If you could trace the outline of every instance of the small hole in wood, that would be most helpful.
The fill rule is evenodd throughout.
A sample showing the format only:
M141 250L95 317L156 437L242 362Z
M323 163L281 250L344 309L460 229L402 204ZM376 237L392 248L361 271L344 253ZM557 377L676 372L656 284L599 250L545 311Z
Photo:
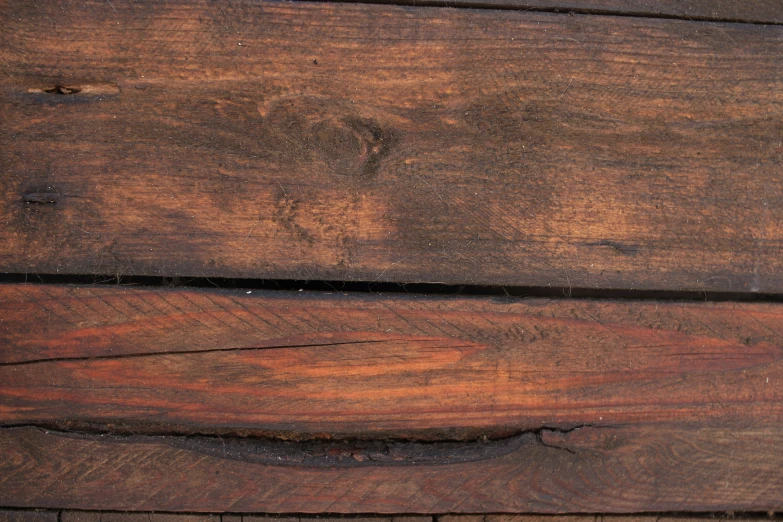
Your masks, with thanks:
M62 95L69 95L78 93L82 90L77 87L72 87L60 85L56 85L51 88L43 89L43 92L51 94Z

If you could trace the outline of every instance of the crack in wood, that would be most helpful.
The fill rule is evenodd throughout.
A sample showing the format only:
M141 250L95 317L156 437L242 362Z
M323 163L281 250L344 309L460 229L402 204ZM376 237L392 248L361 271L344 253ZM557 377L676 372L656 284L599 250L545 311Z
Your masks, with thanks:
M510 454L525 446L537 445L574 454L574 450L566 447L547 443L542 437L542 433L552 433L562 437L579 429L612 427L581 424L568 428L546 427L530 430L520 430L510 436L491 438L485 435L469 440L405 440L401 439L369 440L355 438L338 440L324 439L293 440L277 437L244 437L215 435L149 434L122 434L113 432L89 431L75 431L51 428L40 424L24 424L12 426L2 426L0 430L36 429L56 436L104 442L158 444L203 454L213 457L271 466L284 466L323 468L341 467L440 465L448 465L494 459Z
M367 339L368 340L298 344L286 344L262 346L216 348L181 350L176 350L161 352L98 355L78 357L61 357L0 363L0 366L19 366L68 361L68 362L79 361L154 357L178 355L186 355L223 352L232 352L266 350L297 348L332 347L344 345L384 343L400 342L398 339ZM436 341L441 339L420 339L419 342Z
M64 195L54 192L31 192L23 195L23 203L28 204L55 205L59 202L57 201Z

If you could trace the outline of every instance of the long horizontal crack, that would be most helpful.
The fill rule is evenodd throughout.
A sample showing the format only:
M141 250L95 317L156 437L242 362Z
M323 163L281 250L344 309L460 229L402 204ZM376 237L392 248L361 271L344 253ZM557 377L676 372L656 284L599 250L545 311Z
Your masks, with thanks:
M0 427L0 430L34 429L58 436L87 440L120 443L159 444L221 458L272 466L321 467L444 465L480 461L498 458L513 452L525 446L539 446L575 454L572 449L545 443L541 436L545 432L565 434L584 428L601 428L587 424L580 424L569 428L545 427L518 431L511 435L499 438L479 437L469 440L342 439L337 440L325 439L294 440L272 437L246 437L211 435L158 434L154 435L120 434L114 432L61 430L40 424L22 424Z
M72 357L61 357L0 363L0 367L7 366L20 366L56 362L68 362L93 360L138 358L211 353L224 352L258 351L293 348L331 347L345 345L386 343L395 342L395 339L366 339L368 340L298 344L279 344L267 346L236 347L165 351L161 352L148 352L140 353L99 355ZM433 341L437 339L421 339L420 342Z

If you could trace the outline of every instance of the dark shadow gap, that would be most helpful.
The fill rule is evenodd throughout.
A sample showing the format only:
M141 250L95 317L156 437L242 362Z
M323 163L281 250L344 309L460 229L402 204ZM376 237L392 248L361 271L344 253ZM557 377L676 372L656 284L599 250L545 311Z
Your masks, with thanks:
M471 430L425 430L403 434L387 433L376 433L369 436L352 436L332 434L328 437L309 434L305 436L294 433L261 433L244 430L222 430L209 433L189 433L181 429L165 432L156 432L140 426L132 430L119 428L113 424L86 426L71 429L39 423L2 426L0 430L36 430L53 436L100 442L159 444L215 457L271 466L321 468L390 467L452 464L490 460L505 456L524 447L539 446L574 453L569 448L548 444L543 437L545 433L565 435L583 428L602 429L585 424L564 428L546 426L533 429L515 429L511 428Z
M232 290L260 290L394 294L413 294L435 296L533 297L589 299L666 300L724 302L728 301L783 302L783 295L746 292L730 292L598 289L588 288L470 285L456 285L436 283L407 283L305 280L187 277L35 274L15 274L0 274L0 283L19 283L53 285L92 285L105 286L179 288L216 288Z

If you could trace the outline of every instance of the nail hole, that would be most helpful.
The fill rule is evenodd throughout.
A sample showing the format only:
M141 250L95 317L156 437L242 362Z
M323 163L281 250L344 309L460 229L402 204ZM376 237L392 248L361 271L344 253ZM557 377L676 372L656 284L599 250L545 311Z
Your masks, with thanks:
M82 89L75 87L70 87L62 85L55 85L53 88L43 89L43 92L51 94L62 95L67 95L79 93Z
M35 204L52 205L57 204L57 201L60 194L55 193L51 192L32 192L23 195L23 202L27 204Z
M41 87L32 87L27 89L27 92L33 94L71 95L88 96L97 96L116 95L121 91L117 85L109 83L93 83L63 84L57 83L53 85L49 84Z

